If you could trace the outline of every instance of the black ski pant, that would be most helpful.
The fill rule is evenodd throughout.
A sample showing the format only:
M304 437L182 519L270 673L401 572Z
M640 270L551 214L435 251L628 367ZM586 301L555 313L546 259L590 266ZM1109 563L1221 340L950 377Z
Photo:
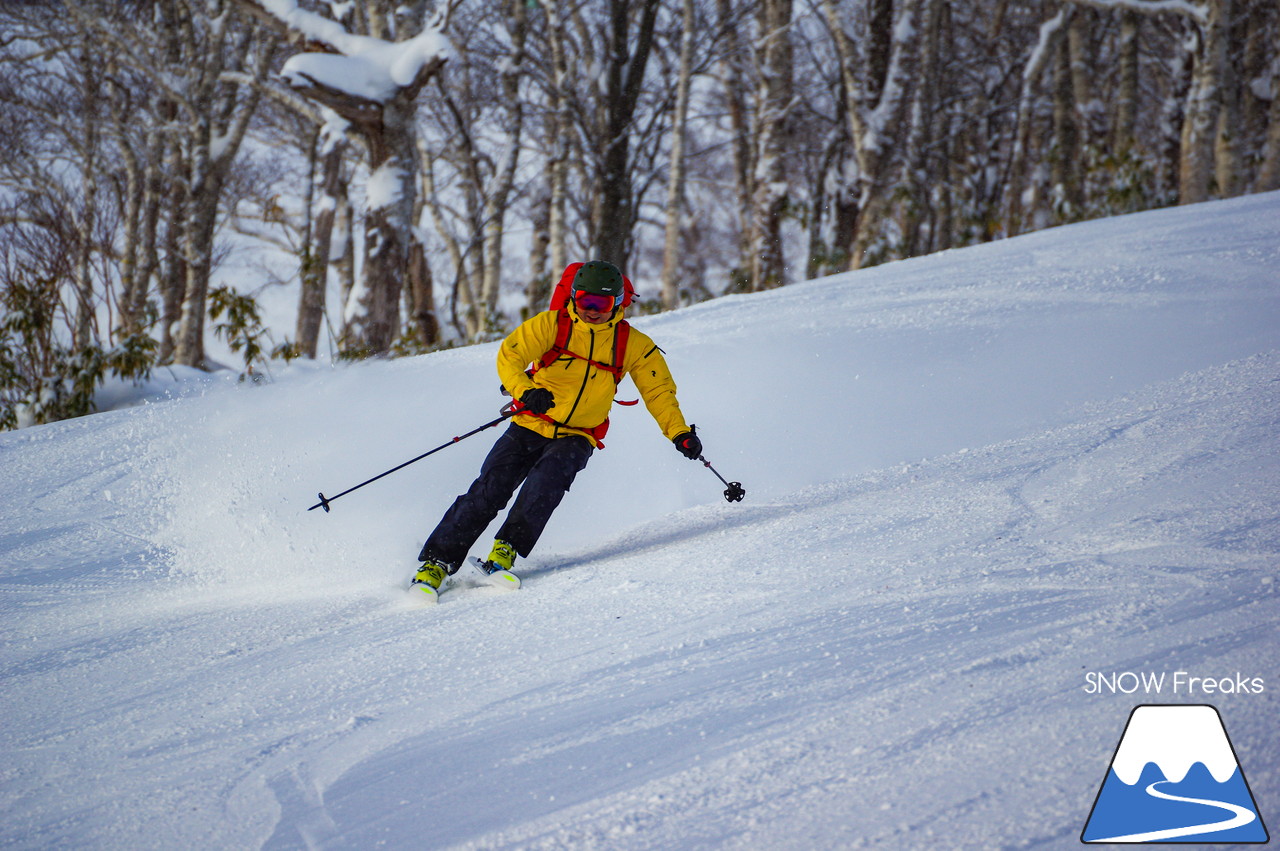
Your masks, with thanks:
M593 451L591 441L579 435L550 439L513 423L496 442L483 463L480 473L467 492L458 496L423 546L419 558L422 562L432 557L456 570L480 535L507 504L519 486L520 491L506 519L497 533L497 538L511 544L522 557L528 555L578 473L585 467Z

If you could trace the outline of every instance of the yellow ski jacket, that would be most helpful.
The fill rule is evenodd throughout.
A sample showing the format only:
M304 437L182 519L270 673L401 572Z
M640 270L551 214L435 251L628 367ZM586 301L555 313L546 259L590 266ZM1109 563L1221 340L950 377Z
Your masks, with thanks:
M588 361L613 365L615 333L624 311L618 309L608 322L593 326L580 317L573 306L568 307L572 329L566 348L577 357L565 354L530 377L525 371L551 350L556 344L558 311L547 310L526 320L504 340L497 357L497 371L504 387L517 401L528 390L539 386L552 392L555 404L546 414L554 423L527 413L514 415L513 422L550 438L581 434L599 448L602 440L587 430L598 428L608 417L618 385L610 371L597 367ZM676 399L676 386L662 352L645 333L631 327L622 359L623 372L631 377L648 410L669 440L689 430Z

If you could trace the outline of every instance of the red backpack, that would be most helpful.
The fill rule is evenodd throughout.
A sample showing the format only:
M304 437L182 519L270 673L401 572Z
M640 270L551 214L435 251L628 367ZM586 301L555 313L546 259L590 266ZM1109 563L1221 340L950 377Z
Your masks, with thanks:
M624 319L616 323L612 361L608 364L593 360L570 350L568 344L573 329L569 309L573 280L583 263L577 262L567 266L552 293L548 309L557 311L557 331L554 344L529 370L530 376L565 356L586 360L588 364L611 374L615 381L615 385L620 383L624 374L623 363L630 330L629 323ZM634 299L634 288L628 277L624 276L624 293L620 306L625 309ZM591 433L603 449L602 440L609 427L608 418L594 429L579 429ZM639 400L626 401L616 400L618 404L629 406L637 404ZM551 422L556 422L546 415L532 415Z

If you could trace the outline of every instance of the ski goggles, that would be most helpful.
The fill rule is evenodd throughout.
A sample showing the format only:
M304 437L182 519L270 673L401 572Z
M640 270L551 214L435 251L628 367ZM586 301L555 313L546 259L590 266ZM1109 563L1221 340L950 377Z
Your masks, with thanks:
M584 292L575 292L574 301L580 311L595 313L605 313L613 311L618 301L616 297Z

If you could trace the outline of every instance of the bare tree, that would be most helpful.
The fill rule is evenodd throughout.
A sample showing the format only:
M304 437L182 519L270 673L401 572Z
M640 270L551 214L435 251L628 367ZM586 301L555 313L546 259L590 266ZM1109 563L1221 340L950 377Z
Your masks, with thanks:
M1267 88L1270 98L1270 107L1268 117L1268 128L1266 132L1261 154L1261 163L1254 191L1262 192L1280 189L1280 55L1271 58L1269 78Z
M450 34L456 61L436 79L437 85L428 92L424 123L431 143L420 147L425 203L447 250L454 277L452 312L460 339L471 341L486 339L502 329L498 308L508 218L514 197L522 149L526 108L522 85L527 74L528 5L520 0L507 0L501 4L475 7L475 14L456 17Z
M737 233L736 262L729 272L729 290L748 292L751 288L752 248L749 237L750 215L756 182L751 101L755 80L753 55L743 34L751 27L750 17L732 0L716 0L716 27L725 33L725 44L719 54L716 75L728 123L728 150L735 194L734 215Z
M590 47L602 66L603 88L600 98L591 98L593 108L583 128L593 162L588 192L590 198L589 241L595 255L626 268L631 255L634 232L638 217L638 201L633 183L632 160L633 125L640 102L660 5L659 0L608 0L600 28L590 36L596 43Z
M755 143L756 180L751 200L750 230L751 260L750 277L752 289L759 290L779 286L787 282L784 277L785 260L782 239L782 220L789 198L787 159L794 140L792 135L794 90L792 55L792 0L762 0L759 7L759 46L757 50L759 93L756 98Z
M1231 0L1209 0L1203 7L1203 17L1197 16L1197 46L1182 135L1182 153L1179 178L1179 199L1181 203L1193 203L1208 200L1212 195L1212 182L1218 171L1215 167L1216 153L1227 159L1232 157L1232 149L1228 147L1217 148L1218 139L1232 132L1220 123L1229 123L1232 117L1223 113L1225 88L1229 82L1230 67L1227 55L1228 32Z
M287 61L283 73L294 89L338 114L364 147L369 173L365 186L367 208L364 232L363 280L352 293L347 309L348 325L343 347L347 353L360 356L388 354L400 333L400 303L410 281L427 279L430 273L421 267L426 255L417 244L413 215L417 194L416 98L445 62L443 33L451 6L427 24L423 2L405 6L386 0L364 0L357 4L355 21L361 32L353 32L335 20L294 7L286 15L279 5L262 5L256 0L235 0L277 33L306 48ZM396 58L385 65L372 62L369 58L377 51Z
M661 278L661 298L664 309L672 309L678 306L679 290L677 275L680 240L681 212L684 201L685 151L689 102L693 60L694 29L696 21L694 0L683 0L675 113L671 134L671 151L665 210L666 217Z
M299 306L296 324L296 338L297 354L315 359L326 308L329 265L334 257L334 236L339 214L347 203L349 180L346 165L348 146L344 135L336 132L333 123L327 122L315 128L307 186L308 228L301 253Z
M0 127L0 428L90 413L96 386L109 372L133 378L144 374L154 362L154 344L139 333L117 333L112 313L119 308L120 262L114 238L125 210L118 200L123 179L109 116L108 100L115 91L116 50L68 20L65 10L19 3L0 10Z
M857 268L865 264L877 235L877 225L887 205L893 150L908 101L908 90L918 56L920 9L925 0L903 0L892 15L889 0L877 0L869 22L868 55L865 65L858 60L852 35L846 30L837 0L823 0L824 8L836 45L840 63L846 108L859 184L858 215L853 233L849 234L849 268Z
M532 313L544 309L550 292L551 278L568 264L568 197L570 174L570 159L579 148L573 135L571 76L568 51L571 38L569 4L563 0L541 0L542 14L531 21L531 43L530 69L534 82L542 91L540 118L532 132L543 157L542 175L534 183L534 196L530 199L532 234L529 279L526 285L526 313Z
M204 335L207 293L214 263L215 235L223 190L260 96L257 87L231 80L227 75L242 73L259 82L268 74L276 41L251 27L240 26L236 15L221 3L183 0L157 5L157 12L175 25L144 31L145 39L80 0L63 0L80 25L113 45L125 63L163 93L165 103L171 105L182 130L174 153L181 170L182 188L172 194L182 231L171 228L174 251L182 253L181 276L170 274L164 339L176 362L205 369ZM181 305L176 332L172 327L176 305Z

